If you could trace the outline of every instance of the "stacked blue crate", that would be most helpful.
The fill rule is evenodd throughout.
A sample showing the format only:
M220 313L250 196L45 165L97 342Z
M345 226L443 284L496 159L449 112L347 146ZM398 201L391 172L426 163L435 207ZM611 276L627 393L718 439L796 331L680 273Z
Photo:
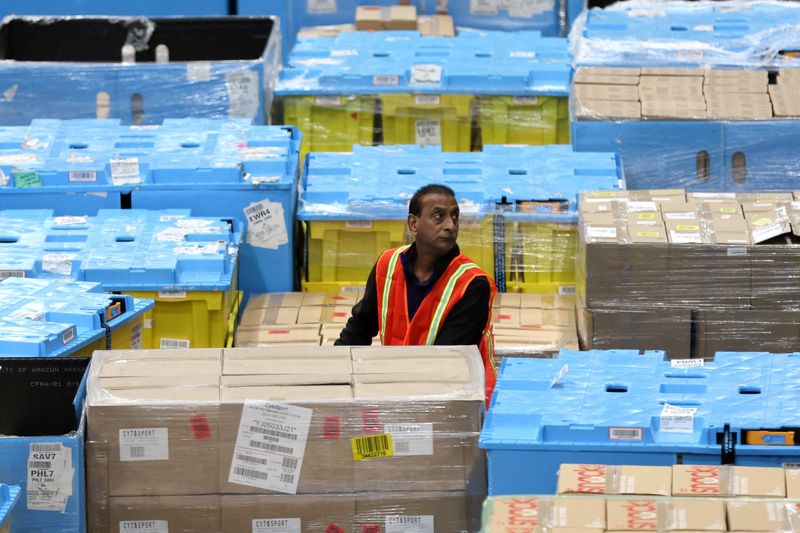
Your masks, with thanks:
M511 359L504 362L481 438L481 447L488 450L490 495L555 492L558 467L563 463L585 463L653 465L734 463L742 465L775 466L797 461L800 450L795 440L799 397L793 377L800 368L800 354L717 353L713 362L669 361L662 352L610 351L575 352L563 349L556 360Z
M161 126L143 128L121 125L119 120L34 120L29 127L0 127L0 170L7 180L0 190L0 209L39 208L53 209L61 217L79 217L95 215L100 209L123 207L123 198L134 208L152 209L187 208L196 216L231 217L244 227L265 228L265 221L258 220L251 225L247 211L252 207L271 208L277 214L267 232L251 231L241 250L241 288L247 293L294 290L293 252L300 131L290 126L253 126L246 120L166 119ZM57 241L69 241L69 232L61 231Z
M267 123L273 84L280 66L280 37L275 18L184 18L96 17L7 17L0 26L0 36L8 44L0 55L0 77L14 81L3 87L4 98L0 113L0 123L21 125L39 117L61 118L115 117L128 124L159 124L163 119L178 117L245 118L262 124ZM122 60L121 49L126 43L132 46L135 57ZM168 59L155 52L159 45L166 46Z
M14 485L0 484L0 531L7 533L11 533L11 514L20 496L20 487Z

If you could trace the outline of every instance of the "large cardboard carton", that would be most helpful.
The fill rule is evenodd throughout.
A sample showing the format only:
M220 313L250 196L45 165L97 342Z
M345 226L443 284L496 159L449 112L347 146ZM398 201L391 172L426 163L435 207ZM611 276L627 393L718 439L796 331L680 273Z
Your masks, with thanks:
M699 356L710 357L717 351L751 351L756 347L761 350L779 353L793 352L800 349L800 320L796 312L789 310L717 310L705 309L696 313L695 334L693 341L693 353Z
M770 497L785 497L786 493L783 469L779 468L732 466L725 465L673 465L672 472L673 496L705 496Z
M584 494L643 495L666 496L671 495L672 475L671 467L647 466L580 464L563 464L559 467L557 494Z
M484 505L483 521L484 525L482 531L489 533L502 533L514 531L540 531L598 533L604 531L606 523L604 499L536 496L495 496L488 499Z
M221 520L223 532L248 532L295 531L305 533L331 531L350 531L355 521L355 500L353 495L338 494L334 495L222 495L221 500Z
M698 500L673 498L668 500L662 500L642 498L627 498L623 499L607 499L606 504L608 530L621 531L659 530L672 531L698 531L721 532L726 530L726 521L725 508L722 500Z
M726 502L728 522L728 530L732 532L773 532L800 531L800 510L797 502L774 500L767 500L761 501L732 499Z
M202 495L198 496L160 496L114 497L110 498L109 523L109 533L124 533L132 531L163 532L176 531L190 533L203 533L221 531L228 531L221 528L220 498L215 495Z
M794 468L785 468L786 486L786 496L790 499L800 499L800 469Z
M319 324L303 324L305 325L283 326L271 326L254 329L239 329L236 334L235 345L238 347L262 347L271 346L276 344L301 345L320 345Z

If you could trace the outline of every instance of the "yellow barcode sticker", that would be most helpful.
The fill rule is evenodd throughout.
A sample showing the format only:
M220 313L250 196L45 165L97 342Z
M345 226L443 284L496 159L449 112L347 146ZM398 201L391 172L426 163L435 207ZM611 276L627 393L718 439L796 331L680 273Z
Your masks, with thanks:
M655 218L655 214L653 213L640 213L638 216L639 219L653 219Z
M608 198L615 197L616 193L612 191L595 191L591 193L590 192L591 197L600 198L600 197L604 198Z
M392 457L394 453L392 438L391 434L386 433L376 435L352 438L351 443L354 461L388 457Z
M637 236L640 237L658 237L661 235L660 232L654 231L645 231L641 232L637 232Z
M753 227L754 226L762 226L768 224L772 222L772 219L764 217L756 220L752 222Z
M697 231L700 229L699 226L695 225L677 225L675 230L682 231Z
M725 214L735 214L737 211L737 209L732 207L723 207L719 209L720 213Z

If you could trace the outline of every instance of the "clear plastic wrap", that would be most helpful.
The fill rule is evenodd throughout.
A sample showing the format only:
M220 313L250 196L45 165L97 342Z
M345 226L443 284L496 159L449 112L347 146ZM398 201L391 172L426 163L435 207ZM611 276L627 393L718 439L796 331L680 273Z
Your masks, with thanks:
M4 80L4 104L0 110L0 123L24 125L36 118L118 118L127 124L159 124L163 119L180 117L243 118L266 124L280 65L280 34L275 17L206 18L81 17L7 17L0 27L0 73Z
M629 189L676 188L698 191L752 191L795 190L800 184L800 167L793 155L794 141L800 131L800 107L795 96L800 90L800 68L767 69L663 67L580 67L575 74L570 104L573 144L577 151L594 151L613 150L619 153Z
M646 530L661 532L683 531L721 533L728 531L760 531L774 533L791 533L800 529L800 515L797 501L740 498L728 500L715 498L644 497L630 498L607 496L520 496L490 496L484 504L482 531L486 533L501 533L512 531L542 532L566 530L590 533L637 531Z
M632 0L615 3L603 9L594 8L584 12L576 21L570 32L570 41L575 67L592 66L634 67L647 66L674 67L678 66L699 67L733 66L740 68L796 66L792 53L800 50L800 6L794 3L770 0L749 1L745 0L732 0L719 2L704 0L694 2L650 0Z
M241 531L241 527L224 525L253 513L251 520L289 519L302 521L302 531L313 531L309 524L327 518L348 532L353 523L387 525L389 518L435 520L437 531L474 531L465 514L485 492L485 464L477 445L483 408L483 367L476 347L399 347L388 348L274 347L269 350L241 348L219 350L108 352L95 356L89 375L87 402L87 470L90 531L114 531L127 520L167 520L171 531ZM266 514L268 502L284 514ZM203 521L185 508L203 509ZM325 501L338 503L333 508L322 505Z
M335 38L314 38L301 41L292 51L288 68L281 73L276 92L275 118L284 123L297 125L304 133L303 153L325 151L349 151L353 145L393 145L400 144L435 145L452 152L479 150L483 144L548 144L569 142L567 98L571 74L566 39L542 37L538 32L468 32L453 38L424 37L413 31L387 31L383 32L344 32Z
M800 350L800 336L796 314L800 301L798 263L800 248L796 232L799 205L790 193L686 193L680 190L618 192L612 197L605 192L583 194L581 205L577 267L579 303L578 326L584 348L611 348L664 349L674 358L711 356L716 351L757 351L790 352Z
M351 153L313 153L307 159L298 208L298 218L303 222L306 233L306 251L302 288L306 290L339 292L343 288L362 288L381 251L410 242L407 229L408 201L418 188L429 183L442 183L454 189L461 210L458 242L461 251L494 277L501 292L558 293L564 295L574 293L574 262L578 191L598 188L612 191L625 188L619 161L613 153L576 153L567 145L531 146L486 145L483 152L453 154L430 146L354 147Z

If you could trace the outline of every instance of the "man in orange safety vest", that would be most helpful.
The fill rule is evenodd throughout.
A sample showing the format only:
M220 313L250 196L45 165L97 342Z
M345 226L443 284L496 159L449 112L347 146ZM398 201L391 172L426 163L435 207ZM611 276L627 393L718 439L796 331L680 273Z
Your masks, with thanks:
M459 228L459 207L452 189L444 185L430 184L418 189L410 200L407 223L414 240L413 244L385 251L380 256L368 279L363 299L353 307L352 314L337 340L336 345L369 345L378 333L383 345L477 345L483 357L487 404L497 379L491 331L491 308L496 289L492 278L460 251L456 242Z

